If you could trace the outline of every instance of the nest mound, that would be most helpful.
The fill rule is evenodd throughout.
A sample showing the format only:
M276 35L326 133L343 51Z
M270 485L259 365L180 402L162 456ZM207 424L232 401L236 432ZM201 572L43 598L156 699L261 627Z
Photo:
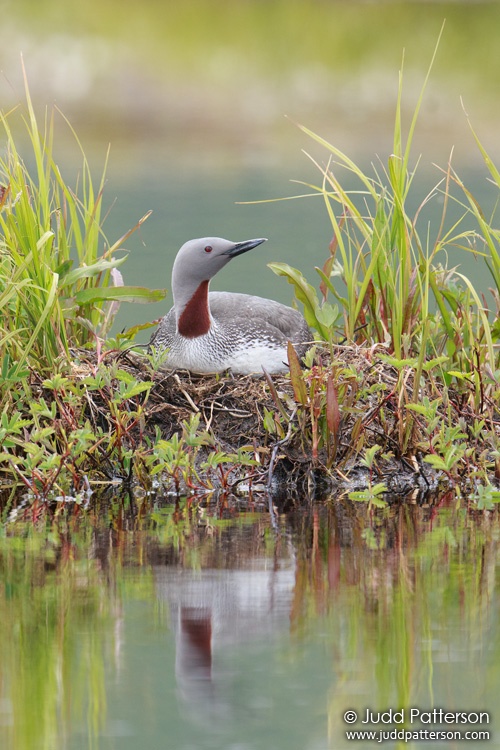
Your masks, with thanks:
M156 373L153 378L154 385L147 411L148 417L155 424L159 425L163 435L167 437L178 431L181 423L195 413L201 416L201 425L206 430L213 433L218 444L225 450L233 451L254 441L261 442L265 441L267 433L263 425L264 409L274 409L275 405L267 382L263 377L241 376L199 376L186 372ZM290 381L280 377L275 382L277 390L291 397L293 392Z
M153 371L145 358L133 352L122 353L110 352L104 356L103 364L127 371L135 380L153 382L144 409L143 432L154 438L158 433L167 440L175 433L182 432L184 424L194 415L199 415L199 429L211 433L218 450L234 454L239 448L252 446L263 467L281 477L295 482L301 478L322 475L335 484L335 489L356 489L367 485L369 471L360 460L367 449L376 444L380 447L380 456L377 460L377 482L382 479L399 491L417 488L426 490L436 483L431 469L415 457L414 445L418 435L418 421L412 420L411 436L402 451L403 434L409 413L404 411L404 397L413 390L413 369L404 374L378 359L374 349L351 346L338 346L333 353L320 353L316 365L302 374L303 389L299 390L290 375L281 376L201 375L180 371ZM79 378L96 369L95 355L90 352L79 352L73 375ZM91 408L94 421L105 418L106 404L92 396Z
M276 396L291 403L293 399L293 390L289 377L272 376L274 397L265 376L237 375L227 373L216 375L198 375L186 371L152 370L147 360L134 352L120 353L108 352L102 360L103 366L115 364L130 374L138 381L146 381L154 383L144 408L146 433L153 437L159 429L163 438L168 439L182 430L183 424L195 414L200 415L200 428L211 433L221 450L233 452L244 446L255 444L266 444L270 434L264 427L265 410L276 410ZM95 371L96 359L93 352L83 350L78 352L72 374L80 380ZM104 402L93 398L91 410L95 421L99 414L103 416Z

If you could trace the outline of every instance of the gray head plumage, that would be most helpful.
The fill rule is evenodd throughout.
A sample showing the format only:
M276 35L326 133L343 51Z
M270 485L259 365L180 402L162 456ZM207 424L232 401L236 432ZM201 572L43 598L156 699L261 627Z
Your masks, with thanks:
M172 276L172 289L176 311L181 310L187 303L200 284L213 278L231 259L252 249L265 242L265 238L254 239L241 242L234 242L218 237L206 237L187 241L179 250L173 265Z

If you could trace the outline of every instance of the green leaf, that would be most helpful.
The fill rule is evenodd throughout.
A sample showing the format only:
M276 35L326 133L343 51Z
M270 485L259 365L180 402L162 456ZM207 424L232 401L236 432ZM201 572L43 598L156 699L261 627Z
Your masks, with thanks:
M153 290L143 287L122 286L124 287L100 287L81 290L75 296L75 300L79 305L83 305L100 301L114 300L124 302L145 303L149 303L161 301L167 293L165 289Z
M317 272L326 288L339 300L343 307L348 307L348 302L346 298L340 294L333 284L330 279L321 268L315 267L316 272Z
M40 237L36 244L36 246L37 250L41 250L48 242L53 240L54 236L54 232L48 230Z
M130 399L142 393L151 389L153 383L146 381L138 382L132 383L123 387L120 392L116 394L115 400L121 403L122 402L128 399Z
M65 278L67 274L73 265L73 259L66 259L54 270L59 276L61 282L61 279ZM62 284L59 285L62 287Z
M434 469L444 471L448 471L448 467L446 462L439 456L435 454L430 454L426 456L425 455L424 460L431 465Z
M316 310L316 319L325 327L330 330L338 323L341 316L337 305L332 305L326 302Z
M316 328L324 340L329 340L330 336L330 330L317 318L317 312L320 308L316 292L313 286L307 282L303 275L296 269L284 263L271 263L267 266L275 273L286 278L290 284L294 286L296 298L304 304L304 317L309 326Z
M449 361L449 357L445 355L440 356L423 363L422 368L425 372L429 372L432 369L437 366L445 363Z
M154 322L148 322L136 325L126 329L125 333L117 333L117 340L126 339L131 339L135 337L138 332L149 329L156 326L158 324Z
M86 266L81 266L67 273L64 277L64 282L63 287L72 285L77 281L84 278L89 278L117 267L124 263L126 259L126 256L118 259L108 260L102 259L93 264Z
M359 462L369 468L372 468L374 463L376 453L381 450L381 446L376 444L366 449L364 457Z
M418 363L418 358L407 358L399 359L395 357L389 355L379 354L379 359L384 362L394 367L399 370L405 367L410 367L415 368Z

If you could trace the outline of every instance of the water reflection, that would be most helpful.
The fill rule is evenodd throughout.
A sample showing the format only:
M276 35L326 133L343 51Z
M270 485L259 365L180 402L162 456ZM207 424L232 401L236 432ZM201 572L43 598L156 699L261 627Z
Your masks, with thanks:
M500 686L498 567L499 520L496 513L473 514L451 507L400 506L373 516L364 507L337 500L320 504L305 503L279 515L279 534L274 534L267 514L225 510L215 518L208 509L153 507L127 512L122 501L97 508L86 516L71 515L8 527L0 543L0 746L9 750L48 747L136 748L157 748L168 738L176 748L317 748L357 746L346 742L342 715L348 707L360 712L414 707L493 711Z
M288 631L295 576L293 560L275 561L264 558L250 559L242 569L210 569L194 570L172 567L154 568L157 596L168 603L176 648L175 671L180 697L200 721L226 713L232 709L221 696L218 684L219 672L218 654L250 645L252 641L276 639Z

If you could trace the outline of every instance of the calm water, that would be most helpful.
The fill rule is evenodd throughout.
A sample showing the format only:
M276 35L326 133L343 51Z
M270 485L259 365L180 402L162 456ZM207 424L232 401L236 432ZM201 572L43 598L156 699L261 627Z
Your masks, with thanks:
M373 746L377 743L346 742L343 714L348 708L358 712L357 730L368 707L376 711L409 709L490 712L490 725L457 727L462 730L490 730L490 743L472 742L469 746L499 747L498 712L500 639L498 550L500 526L496 514L472 516L449 507L399 507L370 518L364 509L339 500L280 511L278 534L273 531L266 511L152 506L122 500L100 505L88 516L69 513L56 519L7 525L0 546L0 746L6 750L144 748L294 750ZM434 749L457 746L447 741L426 743ZM443 729L443 725L414 724L411 729Z

